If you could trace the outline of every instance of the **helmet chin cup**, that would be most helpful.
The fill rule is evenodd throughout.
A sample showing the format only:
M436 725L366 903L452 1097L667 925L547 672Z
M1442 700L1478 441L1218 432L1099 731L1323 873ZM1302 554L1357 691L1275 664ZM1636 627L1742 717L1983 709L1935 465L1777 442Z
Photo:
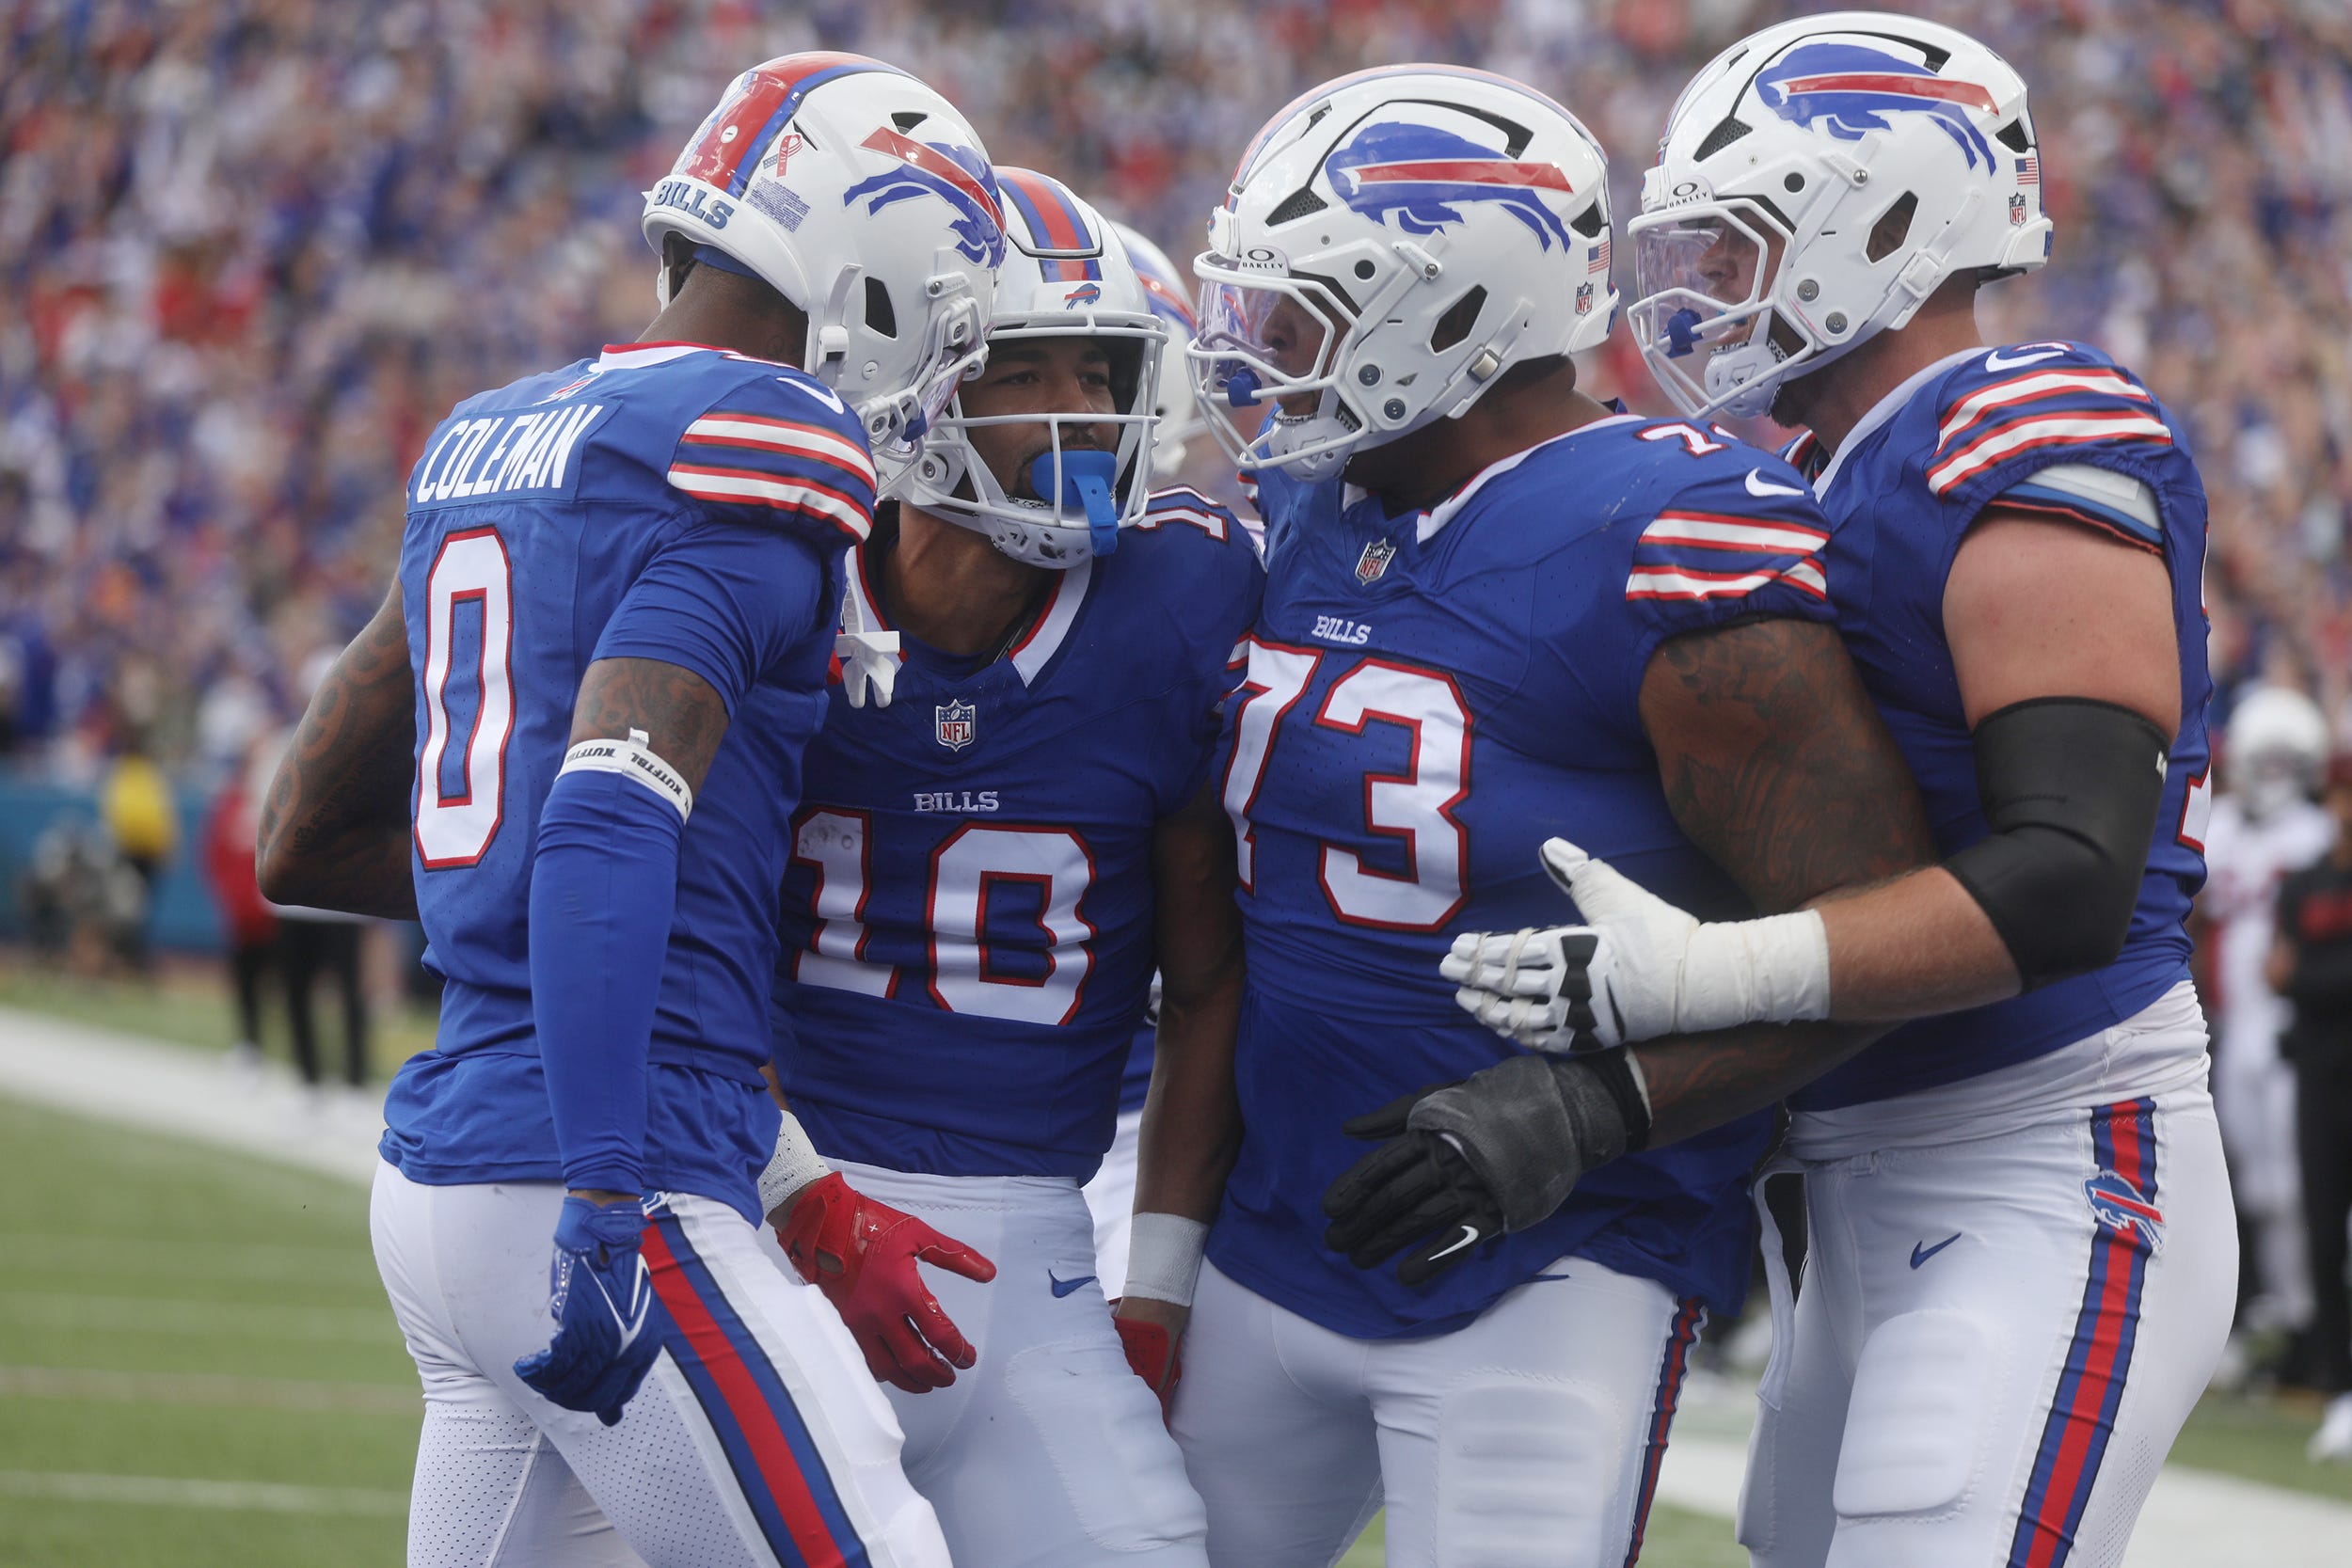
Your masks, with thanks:
M1027 476L1031 488L1039 497L1051 497L1063 508L1082 510L1086 517L1092 554L1099 557L1114 553L1118 546L1120 503L1114 493L1117 471L1116 454L1093 449L1041 452L1029 466Z

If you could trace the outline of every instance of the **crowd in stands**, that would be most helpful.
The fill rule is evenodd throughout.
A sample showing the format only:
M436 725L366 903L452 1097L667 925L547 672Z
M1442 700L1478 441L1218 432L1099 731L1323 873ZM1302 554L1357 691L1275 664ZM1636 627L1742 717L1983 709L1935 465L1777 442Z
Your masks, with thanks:
M0 752L56 776L92 778L126 749L155 756L181 776L217 776L300 706L306 677L372 610L397 550L405 478L426 431L459 396L635 336L652 312L652 263L636 232L640 198L732 73L769 55L818 45L881 55L926 77L971 114L998 161L1045 167L1187 257L1248 135L1303 87L1350 68L1420 58L1479 64L1541 86L1580 113L1613 153L1621 220L1680 83L1723 42L1800 6L1776 0L24 0L0 21L9 64L0 85ZM2341 717L2352 652L2352 568L2344 556L2352 475L2352 8L2338 0L1896 0L1985 36L2030 79L2058 248L2048 272L1987 293L1988 326L2004 340L2087 336L2136 365L2186 421L2214 496L2210 598L2224 691L2262 673L2313 686ZM1593 374L1641 407L1661 407L1622 331Z

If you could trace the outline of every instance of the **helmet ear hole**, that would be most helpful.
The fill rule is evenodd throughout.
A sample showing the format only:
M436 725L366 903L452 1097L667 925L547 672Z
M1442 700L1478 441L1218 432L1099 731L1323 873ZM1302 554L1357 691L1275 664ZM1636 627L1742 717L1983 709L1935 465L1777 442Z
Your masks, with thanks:
M868 329L883 337L895 339L898 335L895 310L886 286L882 279L869 276L865 280L866 301L866 324Z
M1875 264L1901 247L1907 239L1918 203L1915 193L1905 192L1879 218L1873 228L1866 250L1867 259Z
M1429 345L1432 353L1441 353L1458 344L1468 338L1487 297L1484 285L1474 285L1448 309L1433 325Z

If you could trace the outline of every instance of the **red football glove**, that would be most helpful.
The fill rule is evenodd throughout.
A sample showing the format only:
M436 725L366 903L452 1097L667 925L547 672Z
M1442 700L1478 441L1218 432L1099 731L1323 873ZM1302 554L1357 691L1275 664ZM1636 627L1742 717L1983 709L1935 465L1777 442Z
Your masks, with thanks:
M914 1394L950 1386L956 1370L972 1368L977 1355L919 1277L918 1259L984 1284L997 1273L992 1260L912 1216L854 1190L838 1173L830 1173L800 1193L776 1234L800 1275L821 1290L850 1329L875 1378Z
M1182 1374L1180 1351L1166 1325L1139 1319L1121 1316L1113 1318L1130 1368L1153 1391L1161 1402L1164 1424L1171 1414L1174 1395Z

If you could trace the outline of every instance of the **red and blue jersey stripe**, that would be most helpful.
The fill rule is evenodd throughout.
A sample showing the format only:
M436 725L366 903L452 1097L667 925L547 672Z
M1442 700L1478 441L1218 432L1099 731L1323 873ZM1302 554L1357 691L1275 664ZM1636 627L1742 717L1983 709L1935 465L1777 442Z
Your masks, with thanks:
M742 387L686 424L664 476L670 487L741 519L778 522L780 514L795 516L823 532L836 531L861 542L870 531L877 476L860 428L846 411L825 402L813 384L782 377Z
M2132 1362L2148 1264L2157 1246L2162 1220L2157 1207L2157 1157L2153 1100L2142 1098L2097 1108L2090 1115L2096 1175L2085 1185L2095 1217L2083 1302L2026 1489L2006 1568L2061 1568L2068 1559L2086 1506L2099 1476Z
M2122 445L2169 448L2176 439L2153 397L2137 380L2104 357L2064 341L2014 345L1987 353L1980 366L1947 384L1953 396L1940 416L1936 445L1925 469L1928 489L1940 499L1966 489L1986 495L2007 489L2002 471L2018 463L2020 477L2052 461L2052 454Z
M713 1430L754 1517L780 1564L816 1568L866 1568L870 1559L810 1432L769 1356L714 1279L675 1214L651 1220L641 1245L666 1318L663 1346L676 1363Z
M1094 231L1069 191L1057 181L1026 169L999 167L996 171L999 185L1027 234L1031 249L1040 253L1046 281L1101 280L1101 256L1104 245L1102 236Z
M1827 601L1828 586L1822 557L1831 535L1803 480L1781 465L1762 461L1740 479L1717 475L1685 487L1645 526L1634 549L1625 592L1629 600L1739 598L1777 581L1817 601Z
M698 180L739 197L743 193L757 164L757 153L770 147L813 88L841 77L865 72L906 73L881 61L848 53L812 52L777 57L752 69L737 81L736 87L706 121L674 172L677 175Z

